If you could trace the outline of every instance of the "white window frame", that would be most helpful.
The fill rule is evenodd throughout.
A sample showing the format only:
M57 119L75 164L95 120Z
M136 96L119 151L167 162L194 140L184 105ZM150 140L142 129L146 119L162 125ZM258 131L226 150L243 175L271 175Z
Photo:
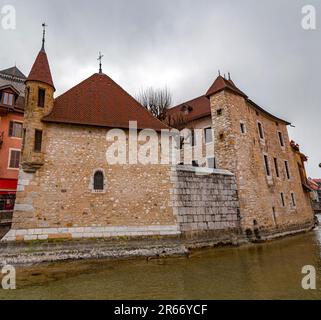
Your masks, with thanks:
M20 171L18 170L21 168L17 167L19 168L14 168L10 167L11 157L12 150L13 151L19 151L20 153L20 158L21 156L21 149L11 148L9 148L8 164L8 165L7 169L10 170ZM19 164L20 166L20 163Z
M212 127L207 127L203 129L204 133L204 137L205 145L208 145L213 144L214 140L214 131ZM209 142L206 141L206 137L207 131L211 131L211 141Z
M265 141L265 136L264 127L262 122L258 120L257 123L257 130L260 142L261 141L264 145ZM261 125L263 138L261 136L259 125Z
M22 140L23 138L23 128L24 130L23 126L23 122L18 120L13 120L15 119L9 121L9 125L10 127L10 122L17 123L21 124L22 126L22 136L21 138L13 136L8 137L11 139L13 139Z
M14 94L7 92L3 92L2 101L3 104L7 106L13 106L14 104ZM7 103L5 103L5 97L7 97L9 103L10 98L9 100L9 97L11 97L11 102L12 102L11 104Z
M248 134L247 133L247 129L245 121L240 121L240 130L242 135ZM242 127L243 125L244 132L242 132Z

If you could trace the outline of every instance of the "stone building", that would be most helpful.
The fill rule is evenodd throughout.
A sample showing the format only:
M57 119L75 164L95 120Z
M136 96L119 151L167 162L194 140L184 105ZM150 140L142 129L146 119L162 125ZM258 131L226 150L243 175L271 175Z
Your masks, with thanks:
M287 128L290 123L273 115L249 99L247 95L238 88L230 78L219 76L214 82L205 95L184 103L174 108L169 111L169 123L183 123L187 127L200 129L208 132L212 129L213 137L204 134L198 142L194 143L193 149L201 146L203 153L196 152L194 163L200 163L231 171L236 176L240 206L240 220L242 229L249 234L258 229L261 234L269 234L278 233L282 230L298 230L308 228L312 225L314 220L309 193L310 189L307 180L304 164L307 159L300 151L297 145L289 140Z
M3 222L4 211L11 211L12 214L17 186L19 169L19 163L21 150L23 121L24 113L24 82L26 78L20 70L16 66L0 71L0 211L1 213L0 222Z
M200 234L213 237L220 242L228 242L245 234L251 239L253 233L257 238L307 230L313 226L313 214L305 184L301 179L299 170L304 171L302 156L290 146L286 127L289 123L268 113L253 102L229 80L219 77L206 95L173 109L171 114L175 123L181 118L194 129L201 129L204 135L192 134L192 150L197 149L199 136L206 148L196 160L192 154L189 160L193 166L178 165L170 162L152 161L145 164L132 158L132 152L145 146L145 142L155 146L160 155L167 148L162 144L164 131L168 134L169 127L156 119L133 98L101 70L55 99L55 88L43 42L43 46L26 81L26 100L24 124L24 140L21 161L17 197L12 228L2 241L10 241L127 236L192 236ZM112 150L113 156L121 157L125 154L126 162L111 164L106 161L110 147L116 140L124 142L124 149ZM116 130L122 129L123 135L112 141L108 139ZM136 126L140 140L133 139L132 121Z

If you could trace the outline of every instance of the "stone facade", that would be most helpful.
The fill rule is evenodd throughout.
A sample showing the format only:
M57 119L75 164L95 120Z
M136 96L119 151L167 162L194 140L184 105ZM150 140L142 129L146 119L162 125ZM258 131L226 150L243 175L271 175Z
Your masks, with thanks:
M47 124L43 143L44 163L42 167L34 173L26 173L22 170L20 174L18 195L12 229L66 228L92 227L131 226L175 225L176 221L169 206L171 185L170 176L170 167L165 165L151 165L147 167L143 165L108 165L106 155L108 145L106 138L108 130L100 128L82 126ZM92 190L92 178L95 170L104 170L106 191L98 194Z
M282 121L278 121L272 116L254 107L243 97L227 90L223 90L210 97L212 119L215 136L215 152L218 168L229 170L235 174L239 193L242 230L248 230L259 229L263 231L274 230L279 228L284 229L309 225L313 226L314 219L308 192L304 191L298 167L297 158L290 145L286 124ZM280 144L279 131L284 139L284 147ZM260 138L259 123L261 124L264 138ZM265 166L265 158L268 162L269 174ZM287 161L289 175L288 177L285 161Z

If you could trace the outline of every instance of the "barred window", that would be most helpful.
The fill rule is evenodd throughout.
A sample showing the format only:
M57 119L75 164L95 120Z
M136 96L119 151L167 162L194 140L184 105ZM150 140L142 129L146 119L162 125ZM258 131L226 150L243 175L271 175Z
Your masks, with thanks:
M103 191L104 189L104 173L101 171L97 171L94 176L94 191Z

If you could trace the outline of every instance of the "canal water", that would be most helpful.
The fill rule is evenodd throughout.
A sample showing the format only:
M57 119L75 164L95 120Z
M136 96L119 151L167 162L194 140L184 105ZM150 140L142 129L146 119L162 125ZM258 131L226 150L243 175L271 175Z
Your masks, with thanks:
M17 289L12 291L0 290L0 299L321 299L321 228L311 233L297 236L273 242L266 244L236 248L226 248L214 249L196 252L189 258L171 258L162 260L108 261L91 261L69 262L21 268L17 269ZM317 282L318 290L312 291L303 290L301 284L303 276L301 272L304 265L313 265L317 270Z

